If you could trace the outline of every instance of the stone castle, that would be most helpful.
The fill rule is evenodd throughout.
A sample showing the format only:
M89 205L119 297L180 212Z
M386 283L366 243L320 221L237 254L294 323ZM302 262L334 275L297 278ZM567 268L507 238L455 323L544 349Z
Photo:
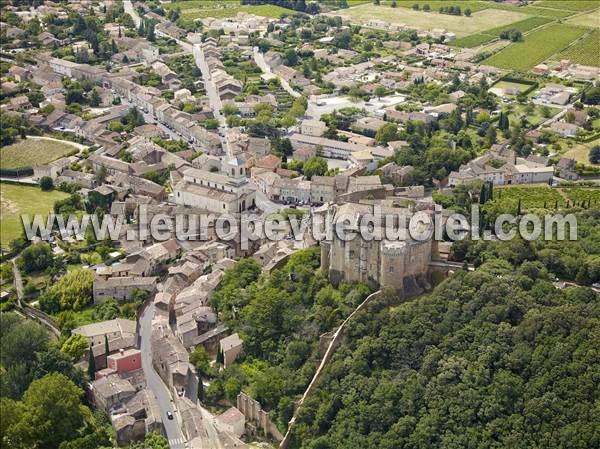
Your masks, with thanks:
M353 281L369 283L374 283L382 287L390 287L402 292L407 296L419 294L430 287L427 278L429 266L437 246L430 238L424 241L416 241L409 238L393 241L389 240L367 241L359 234L353 239L349 241L342 240L334 231L332 242L321 242L321 268L329 273L330 280L335 284L345 281ZM333 218L334 224L342 215L354 217L353 221L347 229L357 229L361 219L365 214L372 213L372 206L365 204L355 204L347 203L335 209ZM413 214L407 209L394 208L393 214L405 214L408 218ZM387 214L392 211L382 211Z

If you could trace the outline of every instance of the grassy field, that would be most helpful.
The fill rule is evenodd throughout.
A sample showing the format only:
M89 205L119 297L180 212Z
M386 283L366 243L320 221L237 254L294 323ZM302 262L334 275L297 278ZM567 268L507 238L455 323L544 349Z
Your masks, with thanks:
M600 67L600 52L599 48L600 42L600 30L593 30L592 32L563 51L558 55L557 59L570 59L572 63L596 66Z
M53 209L54 202L67 197L67 194L59 191L43 192L36 186L27 186L4 183L0 183L0 243L2 247L8 246L10 241L20 236L22 231L22 227L20 214L27 214L31 215L37 213L46 214Z
M53 161L67 154L79 150L71 142L29 138L0 149L0 168L4 169L26 167L43 164Z
M446 0L420 1L406 0L402 0L396 3L399 5L406 8L412 8L415 4L419 5L419 9L422 9L425 4L429 5L432 11L438 11L441 6L460 6L462 11L469 9L473 12L475 12L490 8L490 5L486 4L486 2L465 0L459 0L454 2ZM391 3L382 1L381 4Z
M295 11L274 5L239 6L239 2L236 7L209 8L202 6L182 9L182 16L187 19L200 19L209 17L218 18L235 17L239 12L243 12L271 18L280 18L282 14L294 14ZM170 5L174 5L172 2Z
M550 112L549 117L545 117L542 113L542 108L536 105L532 112L529 112L525 105L518 105L509 113L509 119L511 123L516 124L520 122L521 117L525 117L531 125L536 126L542 123L558 113L561 110L557 108L549 108Z
M479 46L499 37L502 32L508 30L516 29L524 33L550 22L552 19L545 17L529 17L529 18L507 25L491 29L484 32L462 38L451 42L451 45L465 48L470 48Z
M598 0L542 0L534 3L535 6L558 9L562 9L579 12L580 11L587 11L598 7Z
M566 23L573 25L580 26L593 27L597 28L600 27L600 10L595 10L595 11L568 19Z
M600 140L596 140L594 141L585 143L577 144L572 147L562 155L565 157L573 159L578 162L583 163L589 165L594 165L589 162L589 158L588 158L591 148L597 145L600 145Z
M519 89L519 92L522 92L526 90L530 87L529 85L522 83L513 82L507 81L502 80L494 84L492 87L503 88L511 87Z
M526 71L567 47L573 41L586 32L584 28L560 24L554 24L533 32L525 37L524 41L512 44L493 56L485 60L485 63L491 65L501 68Z
M450 42L449 41L449 45L462 48L472 48L480 46L487 43L496 38L497 37L486 34L479 33L473 35L462 37Z
M399 23L425 30L436 28L444 28L460 37L483 32L489 29L526 19L527 15L514 11L490 9L486 9L473 13L471 17L447 15L436 12L429 12L417 11L407 8L393 8L382 5L365 4L348 9L338 11L334 13L362 25L372 19L382 20L389 23Z

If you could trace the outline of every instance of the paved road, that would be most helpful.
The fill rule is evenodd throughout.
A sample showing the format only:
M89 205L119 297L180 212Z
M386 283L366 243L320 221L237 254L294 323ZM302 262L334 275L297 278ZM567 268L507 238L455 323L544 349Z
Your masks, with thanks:
M254 58L255 62L260 69L264 72L273 74L273 73L270 67L264 60L263 54L259 51L258 47L254 47L253 50ZM282 86L288 93L294 97L299 97L302 95L293 89L286 80L275 74L274 75L278 77L280 81Z
M263 192L256 188L255 198L256 206L267 214L269 214L280 211L286 208L287 206L269 200Z
M169 391L157 373L152 365L152 351L151 344L152 322L154 314L154 305L150 304L144 311L140 318L140 324L142 365L148 389L153 392L158 404L165 429L166 435L171 449L185 449L185 439L179 423L177 419L178 415L175 414L175 420L168 420L166 416L167 411L174 411L174 408Z
M208 96L213 114L215 118L219 123L219 134L222 146L226 155L231 156L232 152L229 144L226 120L222 112L222 103L217 91L216 87L212 79L201 45L197 44L193 44L192 53L197 66L201 71L207 96Z
M136 27L139 27L141 21L140 17L137 12L133 6L132 2L129 0L124 0L123 3L125 13L129 14L132 18Z

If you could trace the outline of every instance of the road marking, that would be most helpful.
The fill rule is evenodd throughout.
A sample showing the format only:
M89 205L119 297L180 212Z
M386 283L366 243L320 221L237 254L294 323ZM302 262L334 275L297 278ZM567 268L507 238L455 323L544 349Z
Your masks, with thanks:
M182 438L177 438L175 439L171 439L169 440L169 444L172 445L182 444L184 443L184 439Z

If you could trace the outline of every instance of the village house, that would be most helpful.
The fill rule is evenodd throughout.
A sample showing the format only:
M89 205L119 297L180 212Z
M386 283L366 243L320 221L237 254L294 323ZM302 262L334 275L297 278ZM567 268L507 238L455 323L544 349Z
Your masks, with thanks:
M225 368L231 366L242 350L243 342L237 333L231 335L220 340L219 345L219 349L223 357L223 364Z
M133 341L137 338L135 321L118 318L116 319L94 323L78 327L72 330L72 334L79 334L85 337L91 345L104 345L106 337L109 341L116 340L126 340Z
M245 432L245 417L236 407L232 407L223 413L215 417L215 424L222 429L222 430L238 437L241 437Z
M111 277L107 279L98 276L94 279L93 292L94 304L97 304L110 297L122 302L131 299L133 294L138 291L144 291L150 294L154 292L156 287L156 277L128 276Z

